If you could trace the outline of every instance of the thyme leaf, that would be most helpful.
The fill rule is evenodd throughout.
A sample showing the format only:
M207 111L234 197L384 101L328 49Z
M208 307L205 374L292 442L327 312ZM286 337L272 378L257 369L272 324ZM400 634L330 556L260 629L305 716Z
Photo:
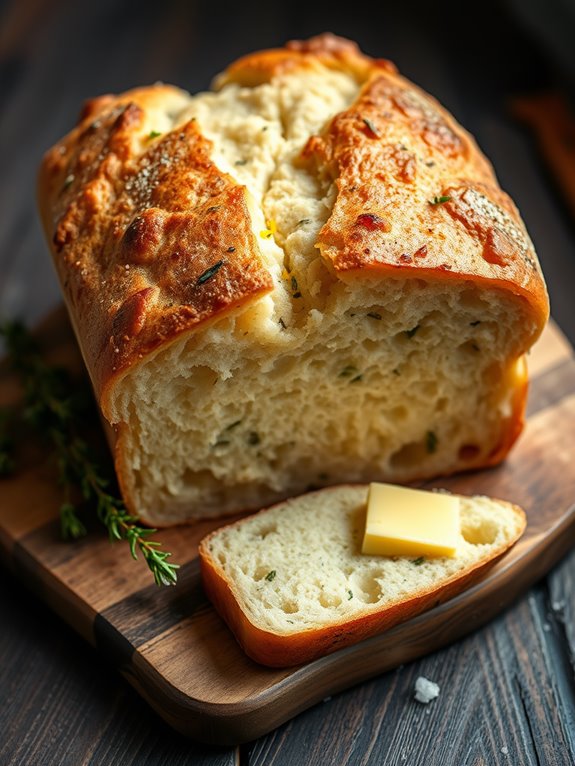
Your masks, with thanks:
M299 289L296 277L292 275L290 280L292 291L293 298L301 298L302 294L300 290Z
M40 434L51 447L55 454L59 484L63 487L64 499L60 507L60 523L62 536L66 539L76 539L86 535L86 528L78 515L78 509L71 499L73 492L78 490L85 501L95 503L98 517L107 529L110 540L127 540L133 558L140 551L158 585L176 584L178 564L168 562L171 552L159 550L161 543L147 539L156 531L139 526L137 519L128 512L122 501L107 490L109 480L90 452L89 446L77 432L77 424L86 421L90 399L88 391L81 390L71 379L66 370L49 365L43 358L39 345L22 323L14 321L0 324L0 334L5 340L11 367L19 375L23 390L23 420Z
M224 264L224 259L218 261L213 265L203 272L198 278L195 285L202 285L215 276L216 274Z
M339 374L338 373L338 377L342 378L349 377L358 373L358 370L355 366L350 364L343 368Z
M436 452L438 444L438 438L434 431L427 431L426 436L426 449L429 454Z

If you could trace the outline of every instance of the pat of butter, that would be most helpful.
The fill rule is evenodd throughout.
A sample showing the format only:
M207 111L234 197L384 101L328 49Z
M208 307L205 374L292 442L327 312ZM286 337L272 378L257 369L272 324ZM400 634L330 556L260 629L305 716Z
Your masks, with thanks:
M460 533L459 506L458 498L445 493L432 492L379 483L371 483L369 489L366 526L361 553L390 556L455 556Z

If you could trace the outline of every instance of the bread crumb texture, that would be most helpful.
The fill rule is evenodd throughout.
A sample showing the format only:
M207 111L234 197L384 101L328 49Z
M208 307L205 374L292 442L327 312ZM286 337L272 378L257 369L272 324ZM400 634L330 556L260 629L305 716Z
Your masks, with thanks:
M215 91L191 95L164 84L90 102L77 128L46 155L41 178L47 224L57 265L94 385L107 419L117 428L117 468L127 505L151 523L161 525L259 507L316 485L374 480L402 481L488 464L502 457L521 429L526 379L522 356L542 329L547 309L545 290L533 247L512 202L499 189L491 168L470 137L433 99L399 76L391 64L362 55L352 43L328 35L240 59L215 81Z
M220 529L208 538L202 546L202 557L210 560L229 588L240 609L252 624L262 630L286 636L351 622L372 613L378 613L436 590L503 552L519 537L524 528L524 516L512 505L481 496L460 498L461 532L457 556L430 558L368 556L361 554L361 542L365 526L367 487L335 487L294 498L233 525Z

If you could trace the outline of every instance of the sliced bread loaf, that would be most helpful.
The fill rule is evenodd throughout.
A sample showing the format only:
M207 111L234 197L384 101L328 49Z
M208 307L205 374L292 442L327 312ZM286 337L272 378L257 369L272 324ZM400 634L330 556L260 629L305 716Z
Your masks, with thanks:
M463 590L511 547L527 526L524 512L513 504L481 496L460 498L461 536L456 557L429 558L369 556L361 554L368 485L341 485L296 497L213 532L202 541L199 550L203 583L209 597L247 654L258 662L278 668L306 662L390 628Z
M522 429L527 389L525 355L545 326L549 307L543 276L522 219L471 136L434 99L398 74L391 63L364 55L354 43L328 34L242 57L217 79L214 92L191 94L167 85L155 85L89 101L77 127L46 154L40 176L40 202L45 228L72 321L108 431L123 497L130 511L154 527L262 508L315 486L373 481L408 482L496 464L504 458Z

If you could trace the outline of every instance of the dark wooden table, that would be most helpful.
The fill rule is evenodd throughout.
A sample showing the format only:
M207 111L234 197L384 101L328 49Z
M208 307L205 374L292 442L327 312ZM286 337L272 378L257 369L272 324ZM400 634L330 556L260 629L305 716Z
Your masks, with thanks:
M542 89L556 89L567 99L573 96L574 75L560 45L549 47L548 29L525 26L511 10L521 4L486 1L461 17L453 4L402 2L399 8L356 3L345 12L310 2L254 3L118 0L15 0L0 3L0 315L36 322L59 302L59 292L39 226L35 205L35 174L42 152L71 127L83 98L163 79L194 91L208 87L211 76L240 54L328 30L356 39L367 53L393 59L403 72L439 98L475 136L496 167L502 185L516 199L540 255L549 286L554 318L574 343L575 223L568 204L529 132L515 120L509 108L512 98ZM329 699L259 740L237 748L211 748L186 740L169 729L109 665L4 569L0 569L0 765L83 764L208 764L212 766L306 764L433 764L465 766L473 764L574 764L575 756L575 552L509 610L480 631L442 651ZM427 707L413 701L414 680L422 674L441 685L441 696Z

